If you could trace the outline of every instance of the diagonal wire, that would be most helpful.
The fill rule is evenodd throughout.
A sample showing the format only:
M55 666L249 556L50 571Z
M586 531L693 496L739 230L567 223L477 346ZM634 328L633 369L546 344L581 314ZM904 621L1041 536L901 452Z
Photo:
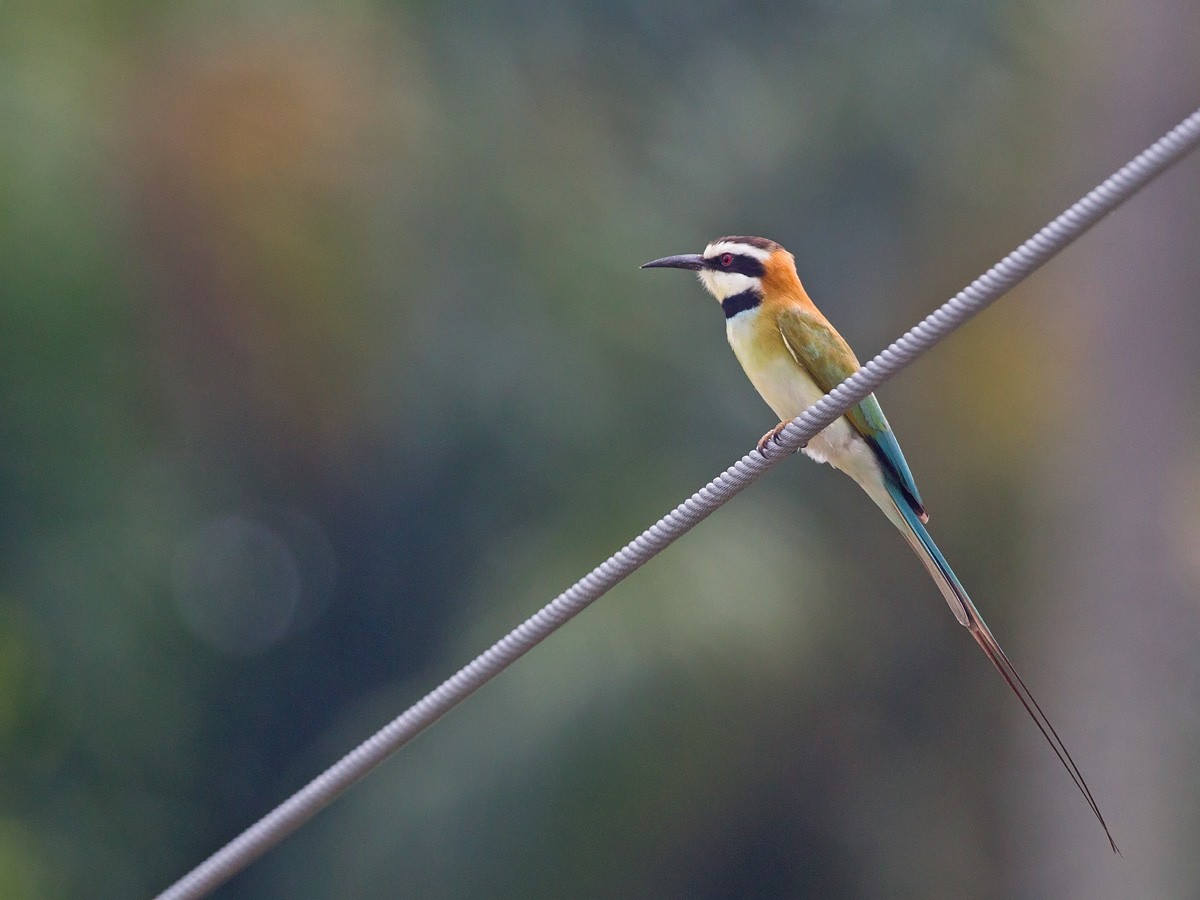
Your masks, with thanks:
M316 778L160 894L158 900L178 900L201 897L225 882L299 827L385 759L708 516L923 353L1033 272L1200 142L1200 108L892 344L792 422L779 435L779 447L765 456L757 451L749 453Z

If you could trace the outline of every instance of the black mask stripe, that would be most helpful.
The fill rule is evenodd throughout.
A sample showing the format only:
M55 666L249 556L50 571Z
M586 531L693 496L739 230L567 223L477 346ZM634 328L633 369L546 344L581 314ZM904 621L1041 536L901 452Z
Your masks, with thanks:
M732 318L742 312L755 308L762 303L762 295L757 289L750 289L730 296L724 299L721 304L726 319Z
M721 260L725 253L705 259L704 263L706 267L714 271L739 273L750 277L761 278L766 271L762 261L750 256L741 254L728 254L734 257L729 266L722 265Z

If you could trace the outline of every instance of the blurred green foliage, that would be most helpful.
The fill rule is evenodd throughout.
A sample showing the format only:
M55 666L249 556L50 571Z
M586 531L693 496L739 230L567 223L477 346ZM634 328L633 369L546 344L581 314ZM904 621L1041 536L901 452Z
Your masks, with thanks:
M1041 2L724 4L176 4L109 2L88 6L20 1L0 7L0 762L0 896L130 898L164 887L742 453L772 421L725 348L720 316L695 284L637 271L647 258L697 250L719 233L763 233L793 249L810 292L866 358L1189 109L1180 105L1119 152L1094 150L1095 105L1073 122L1062 114L1101 75L1114 35ZM1008 789L1050 762L881 516L843 477L798 461L782 467L378 771L315 822L219 893L228 897L612 897L1046 896L1012 868L1027 842L1057 839L1017 813ZM932 509L938 539L1018 660L1054 652L1056 630L1037 645L1028 594L1054 553L1036 545L1043 444L1068 445L1078 397L1042 394L1075 359L1070 328L1047 330L1035 283L881 393ZM1066 785L1047 777L1050 800L1099 855L1104 843ZM1041 665L1029 680L1041 687L1061 668Z

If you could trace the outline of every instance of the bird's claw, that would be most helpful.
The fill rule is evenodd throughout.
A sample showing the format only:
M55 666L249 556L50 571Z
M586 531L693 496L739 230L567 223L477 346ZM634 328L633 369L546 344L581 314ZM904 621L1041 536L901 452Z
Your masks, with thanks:
M770 445L777 442L780 434L791 421L780 421L773 429L772 429L762 436L757 445L757 449L760 454L766 455L767 450Z

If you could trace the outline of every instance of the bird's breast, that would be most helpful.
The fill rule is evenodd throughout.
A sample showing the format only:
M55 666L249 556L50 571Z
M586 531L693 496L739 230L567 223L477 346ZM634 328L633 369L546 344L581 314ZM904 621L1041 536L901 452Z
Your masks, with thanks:
M781 421L794 419L826 394L792 355L769 311L753 308L726 320L727 334L730 345L752 384ZM872 452L845 417L841 417L813 438L804 449L804 453L818 462L829 462L865 486L878 478L879 467Z
M769 313L759 309L752 309L741 313L727 320L727 336L734 353L753 385L781 420L794 418L822 397L824 393L791 355Z

